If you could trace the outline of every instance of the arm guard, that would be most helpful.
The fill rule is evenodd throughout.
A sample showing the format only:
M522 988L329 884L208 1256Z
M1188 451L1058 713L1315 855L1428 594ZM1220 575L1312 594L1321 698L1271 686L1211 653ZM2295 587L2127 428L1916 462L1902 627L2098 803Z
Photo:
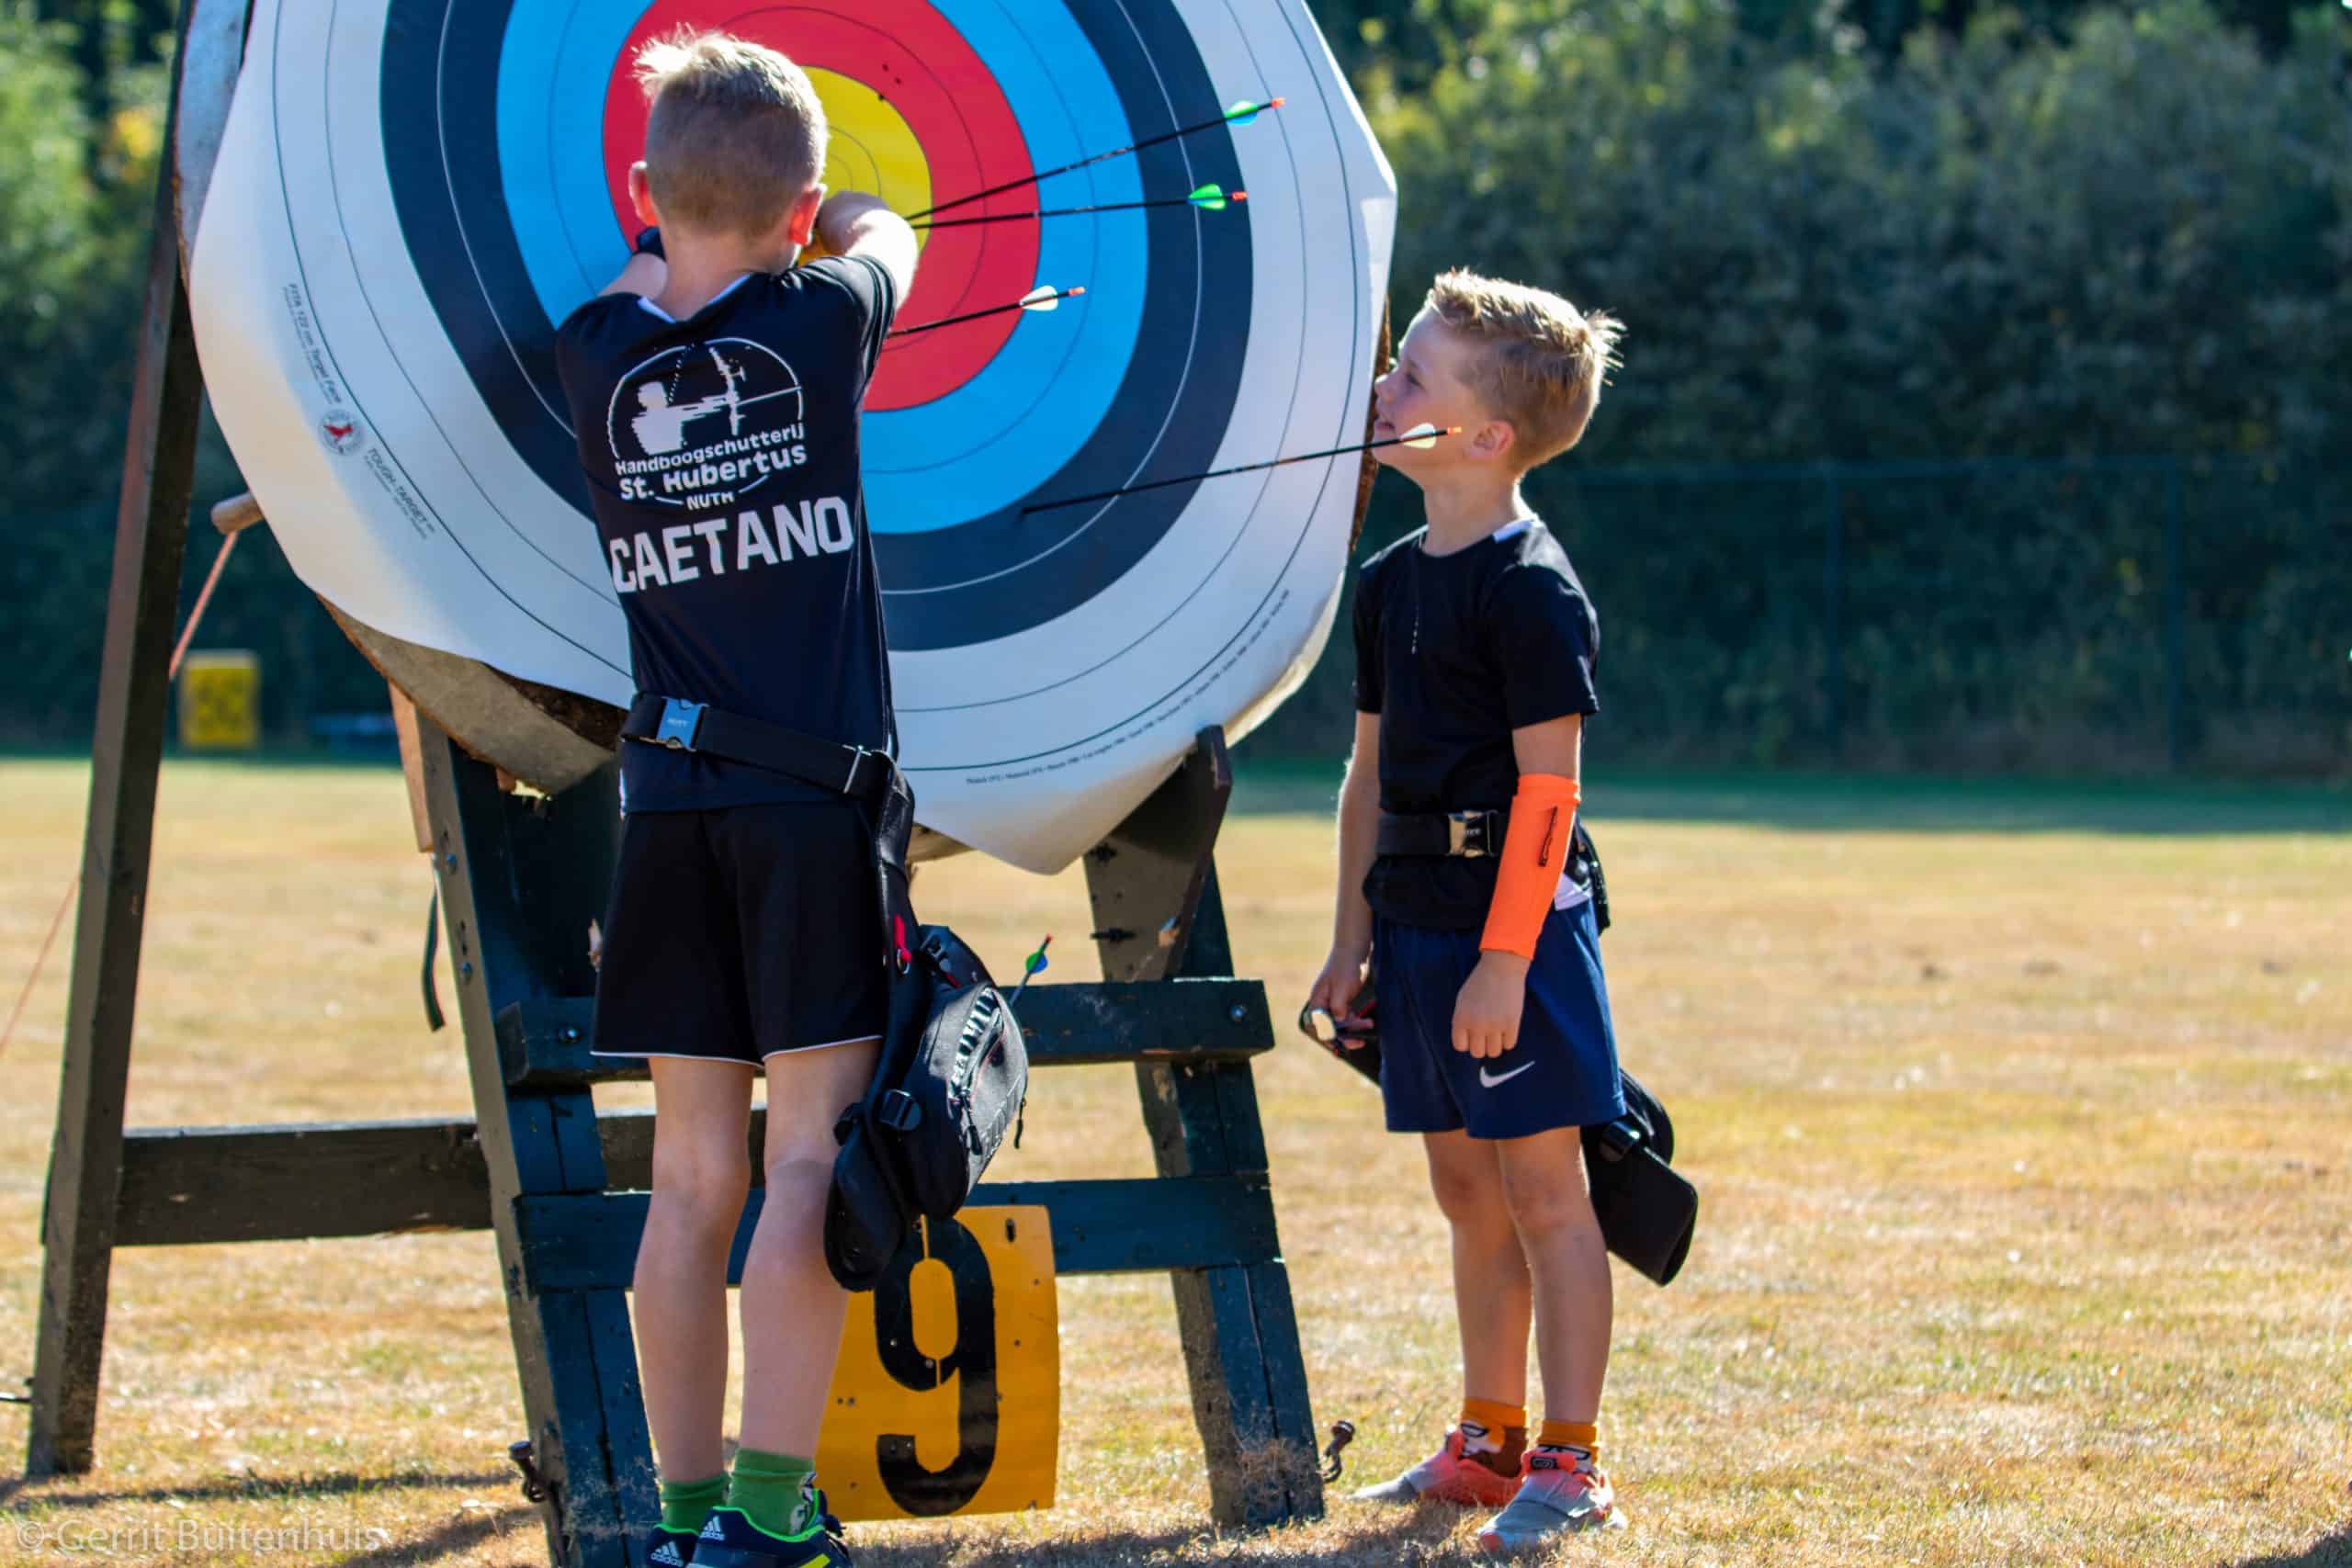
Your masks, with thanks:
M1577 780L1557 774L1522 774L1512 807L1496 887L1480 945L1482 950L1514 953L1531 961L1571 852L1571 836L1581 788Z

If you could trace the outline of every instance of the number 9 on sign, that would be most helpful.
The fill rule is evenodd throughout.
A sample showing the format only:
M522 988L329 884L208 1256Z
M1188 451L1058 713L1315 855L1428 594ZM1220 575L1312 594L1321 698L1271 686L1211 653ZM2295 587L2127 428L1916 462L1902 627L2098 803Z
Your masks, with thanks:
M1053 1503L1058 1444L1058 1322L1048 1212L1041 1207L968 1209L952 1221L928 1224L899 1253L872 1293L853 1296L817 1457L820 1479L836 1514L848 1520L931 1517L1049 1507Z

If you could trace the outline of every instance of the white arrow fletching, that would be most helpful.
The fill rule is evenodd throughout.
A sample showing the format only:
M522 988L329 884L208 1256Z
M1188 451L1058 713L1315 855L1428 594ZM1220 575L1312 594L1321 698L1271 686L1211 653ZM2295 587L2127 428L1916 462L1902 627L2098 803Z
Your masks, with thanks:
M1057 310L1062 292L1050 286L1044 286L1023 297L1020 303L1023 310L1041 313L1048 313Z
M1416 449L1427 450L1434 446L1441 433L1435 425L1424 423L1403 434L1397 438L1401 444Z

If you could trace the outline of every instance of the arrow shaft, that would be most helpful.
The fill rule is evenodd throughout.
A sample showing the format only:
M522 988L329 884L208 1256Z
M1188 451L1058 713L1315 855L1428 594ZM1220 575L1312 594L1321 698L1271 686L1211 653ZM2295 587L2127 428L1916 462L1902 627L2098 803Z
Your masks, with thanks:
M1138 209L1195 205L1189 197L1109 204L1102 204L1018 213L989 215L959 219L930 220L911 224L917 230L931 230L1011 221L1018 221Z
M986 308L894 330L888 335L897 338L1002 314L1032 309L1044 300L1026 299L1006 304ZM1059 290L1050 297L1056 302L1073 297L1074 290Z
M1033 186L1044 180L1132 154L1227 124L1234 118L1231 110L1212 119L1205 120L1137 141L1128 146L1090 156L1066 164L1022 177L942 203L909 217L914 221L993 197ZM1260 112L1276 106L1271 103L1260 107Z
M1272 468L1292 464L1344 456L1407 444L1408 438L1401 436L1377 441L1137 484L1097 493L1024 505L1024 513L1067 508L1175 486Z

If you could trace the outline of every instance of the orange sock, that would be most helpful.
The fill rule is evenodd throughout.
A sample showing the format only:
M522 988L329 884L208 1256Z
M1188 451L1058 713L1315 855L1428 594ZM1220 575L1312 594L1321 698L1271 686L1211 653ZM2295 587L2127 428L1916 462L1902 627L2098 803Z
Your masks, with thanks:
M1498 1439L1503 1432L1512 1427L1524 1428L1529 1422L1525 1407L1505 1405L1498 1402L1474 1398L1465 1398L1460 1418L1462 1424L1480 1427L1491 1438Z
M1464 1432L1464 1457L1485 1465L1499 1476L1517 1476L1527 1446L1527 1413L1523 1407L1505 1405L1497 1401L1465 1398L1460 1420Z
M1542 1424L1538 1440L1539 1447L1569 1447L1581 1450L1589 1458L1597 1460L1597 1426L1593 1424L1580 1424L1546 1419Z

